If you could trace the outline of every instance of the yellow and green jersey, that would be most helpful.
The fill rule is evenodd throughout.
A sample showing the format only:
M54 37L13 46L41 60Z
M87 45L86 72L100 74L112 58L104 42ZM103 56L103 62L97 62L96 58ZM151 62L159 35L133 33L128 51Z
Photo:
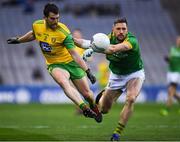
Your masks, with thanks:
M81 48L77 46L76 46L75 50L76 50L81 57L82 57L85 50L86 49Z
M67 49L74 48L75 46L73 41L72 36L69 30L64 24L59 22L58 24L58 28L55 30L53 30L47 27L46 24L45 20L38 20L33 23L33 30L36 40L39 41L40 46L43 54L46 60L46 63L47 65L55 63L68 63L72 61L73 60Z
M171 47L170 51L169 60L169 71L174 72L180 72L180 47Z
M139 43L138 43L137 39L132 33L128 32L127 37L121 42L115 37L113 33L111 33L107 36L110 38L110 43L113 44L117 44L125 42L125 43L130 45L131 49L127 51L120 52L109 55L106 55L106 57L110 62L109 67L113 73L121 75L124 75L132 73L139 70L143 69L143 62L141 58L140 51Z

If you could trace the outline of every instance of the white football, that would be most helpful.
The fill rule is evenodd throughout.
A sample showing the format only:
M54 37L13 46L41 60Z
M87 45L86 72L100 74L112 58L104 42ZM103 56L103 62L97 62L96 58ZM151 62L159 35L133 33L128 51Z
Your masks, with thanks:
M109 38L106 34L102 33L95 33L97 34L93 35L92 43L95 47L96 48L99 50L104 50L110 46L110 42Z

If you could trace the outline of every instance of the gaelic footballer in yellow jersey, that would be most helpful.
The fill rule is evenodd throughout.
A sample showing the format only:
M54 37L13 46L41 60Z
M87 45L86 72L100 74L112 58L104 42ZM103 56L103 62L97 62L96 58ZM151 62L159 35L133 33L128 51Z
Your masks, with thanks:
M55 4L49 3L45 5L43 13L44 13L44 20L38 20L33 23L32 30L21 36L17 38L13 37L7 40L8 44L14 44L28 42L35 40L39 42L42 52L46 60L46 63L48 67L48 70L53 79L54 79L63 90L66 96L72 100L83 112L84 116L87 117L94 118L98 123L102 121L102 116L97 107L94 100L92 91L90 89L85 73L91 82L92 83L96 83L96 78L91 72L87 65L78 54L74 49L75 45L69 30L65 25L59 22L59 8ZM80 95L80 93L89 104L88 106L83 100ZM70 80L71 80L75 87L71 86Z
M59 22L57 28L54 30L51 29L46 26L46 24L45 20L38 20L33 23L33 30L36 40L38 40L42 51L48 65L50 64L57 63L68 63L72 61L73 60L67 49L73 48L75 47L72 37L68 28L63 24Z

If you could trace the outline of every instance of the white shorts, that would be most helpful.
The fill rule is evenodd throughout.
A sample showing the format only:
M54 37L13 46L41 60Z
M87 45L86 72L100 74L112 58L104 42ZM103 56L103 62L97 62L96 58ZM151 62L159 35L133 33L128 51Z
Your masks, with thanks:
M106 87L108 89L112 90L116 90L120 89L124 92L126 89L126 85L128 81L134 78L140 78L142 81L143 83L145 79L145 75L144 70L140 70L138 71L137 71L127 75L118 75L111 72L110 71L109 81Z
M173 83L175 83L180 84L180 73L178 72L168 72L167 75L167 82L168 84Z

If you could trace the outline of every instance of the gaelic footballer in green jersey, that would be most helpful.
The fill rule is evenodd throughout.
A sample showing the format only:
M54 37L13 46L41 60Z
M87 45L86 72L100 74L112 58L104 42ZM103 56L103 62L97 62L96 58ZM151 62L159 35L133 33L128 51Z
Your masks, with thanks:
M169 114L169 111L171 107L173 102L173 98L175 98L180 104L180 96L177 91L177 87L180 83L180 36L178 37L177 37L176 41L176 45L171 47L169 53L169 55L165 57L166 60L168 64L167 81L168 85L169 83L168 90L168 96L166 104L166 108L161 110L160 113L165 116ZM180 113L180 110L179 111Z
M140 54L140 50L139 46L138 41L134 35L129 32L128 33L125 39L121 42L115 37L113 33L112 33L109 35L110 39L110 43L113 45L119 44L120 43L129 44L129 45L131 49L126 51L121 52L121 51L113 53L114 54L107 54L106 57L110 62L110 64L109 66L112 72L116 74L124 75L129 74L136 71L143 69L143 63Z
M113 24L112 32L108 35L110 40L111 45L104 51L98 53L101 53L106 54L106 57L109 62L110 74L108 83L106 87L102 92L98 94L96 100L102 113L108 113L112 106L113 102L117 101L116 100L123 92L126 93L126 101L124 106L121 112L120 113L120 117L117 126L114 131L112 135L111 140L116 141L120 139L120 135L121 135L133 111L135 101L139 94L143 84L145 77L143 66L143 62L141 58L140 49L140 47L137 39L134 35L129 32L128 31L128 24L126 19L125 18L121 18L114 21L114 26ZM90 56L93 52L93 47L92 49L88 49L84 52L84 56L85 58ZM96 52L95 49L94 52Z

